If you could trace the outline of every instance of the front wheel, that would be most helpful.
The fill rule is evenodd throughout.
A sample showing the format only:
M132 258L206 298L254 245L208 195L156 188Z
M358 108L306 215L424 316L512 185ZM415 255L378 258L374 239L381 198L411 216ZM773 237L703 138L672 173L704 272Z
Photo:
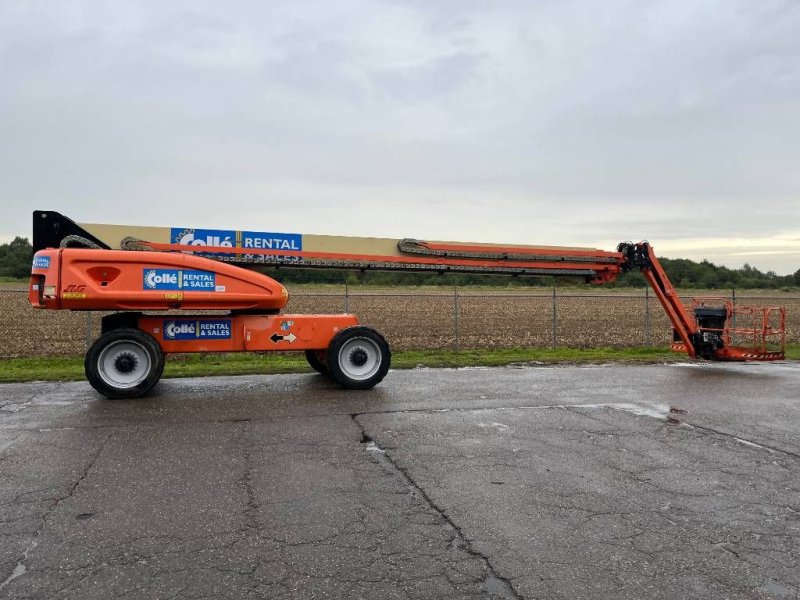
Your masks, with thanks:
M94 389L110 399L136 398L146 394L160 380L164 367L164 354L157 342L152 336L137 329L121 328L106 332L91 346L85 357L85 371L87 379Z
M332 339L327 352L327 364L331 377L342 386L349 389L371 389L381 381L389 370L391 359L391 354L388 344L381 334L371 328L360 326L356 326L341 331Z

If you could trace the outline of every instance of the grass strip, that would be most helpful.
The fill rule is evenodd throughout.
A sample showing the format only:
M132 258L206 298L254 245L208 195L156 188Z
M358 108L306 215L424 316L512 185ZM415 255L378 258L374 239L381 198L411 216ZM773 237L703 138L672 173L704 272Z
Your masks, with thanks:
M544 349L537 348L449 351L401 351L393 353L392 367L396 369L409 369L423 367L436 368L487 367L517 364L586 364L609 363L659 363L686 360L686 355L671 352L665 347L641 348ZM302 373L312 372L302 353L229 353L225 354L193 354L169 355L163 377L181 377L259 374ZM57 381L84 380L83 357L21 358L0 359L0 382ZM800 361L800 345L787 346L787 359Z

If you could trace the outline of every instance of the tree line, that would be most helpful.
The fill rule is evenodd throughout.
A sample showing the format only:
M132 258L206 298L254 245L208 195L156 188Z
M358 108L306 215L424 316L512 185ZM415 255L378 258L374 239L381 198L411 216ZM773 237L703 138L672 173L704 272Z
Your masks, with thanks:
M551 287L557 285L583 283L583 279L495 275L401 273L372 271L343 273L339 271L293 269L285 267L259 270L285 283L300 283L365 284L384 286L402 285L407 286L429 285L438 286L465 286L483 285L523 287ZM800 268L792 275L781 276L772 271L763 272L747 264L738 269L718 266L706 260L699 262L686 259L658 258L674 286L682 288L723 289L792 289L800 287ZM645 278L639 271L622 274L609 286L627 288L642 288L647 286Z
M471 286L476 285L497 285L547 287L554 285L553 277L517 277L485 275L401 273L372 271L358 272L333 270L295 269L288 267L257 269L285 283L299 283L366 284L386 286L405 285ZM772 271L763 272L747 264L737 269L716 265L706 260L698 262L686 259L659 258L670 280L677 287L711 289L771 289L794 288L800 286L800 268L792 275L781 276ZM33 251L28 238L16 237L12 242L0 245L0 277L24 279L30 275ZM612 285L616 287L646 287L646 282L640 272L622 274Z
M15 237L12 242L0 245L0 277L21 279L30 277L33 253L31 245L27 238Z

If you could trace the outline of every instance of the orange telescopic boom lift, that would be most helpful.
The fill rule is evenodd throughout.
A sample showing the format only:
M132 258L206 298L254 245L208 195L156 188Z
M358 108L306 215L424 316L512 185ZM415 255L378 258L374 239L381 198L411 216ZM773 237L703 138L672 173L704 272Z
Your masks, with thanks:
M102 318L102 333L85 355L86 378L97 391L113 399L144 396L161 377L166 353L258 351L303 351L312 367L349 389L371 389L385 377L390 365L390 349L380 332L361 326L351 314L321 315L284 314L288 293L280 283L247 267L284 264L293 268L323 268L571 277L598 284L614 281L622 272L641 270L670 319L674 330L673 350L686 352L692 358L734 361L768 361L784 359L785 335L785 310L779 307L736 307L724 299L695 299L691 313L685 308L648 243L620 243L615 253L596 249L427 242L410 239L399 240L394 254L293 250L289 244L276 248L160 243L126 237L120 241L121 250L114 250L87 230L55 211L34 211L34 255L28 300L36 308L51 309L116 311ZM151 314L175 309L183 311L226 311L224 315L192 312Z

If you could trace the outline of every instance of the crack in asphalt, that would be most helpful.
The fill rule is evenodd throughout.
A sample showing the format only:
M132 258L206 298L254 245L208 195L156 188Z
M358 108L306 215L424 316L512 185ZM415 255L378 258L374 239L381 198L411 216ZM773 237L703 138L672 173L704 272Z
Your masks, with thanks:
M450 409L416 409L369 411L361 413L333 413L310 415L292 415L255 419L244 418L201 420L169 425L177 427L201 423L216 422L230 424L240 429L240 437L244 450L244 470L241 478L236 481L246 492L246 505L243 511L246 527L260 531L256 513L260 507L253 486L253 468L254 450L260 444L250 444L247 438L252 422L272 422L290 419L311 419L349 416L361 432L361 440L372 459L381 464L389 471L398 475L415 496L421 499L428 508L445 522L453 536L451 547L455 550L462 550L482 563L487 574L482 580L485 590L491 594L504 598L517 600L523 597L514 588L511 582L516 579L499 577L487 555L477 551L461 529L443 509L435 503L422 486L411 475L410 471L398 463L391 449L387 451L368 435L358 418L369 415L388 415L414 413L481 412L524 410L561 410L591 418L585 411L595 409L623 410L631 415L631 411L621 408L615 403L602 404L488 407L462 407ZM30 544L21 555L16 566L0 585L0 591L15 579L25 574L29 555L39 543L39 538L54 510L65 500L73 496L78 488L86 479L108 443L115 434L113 430L120 426L108 425L112 430L93 455L80 477L71 485L64 495L51 500L52 504L43 516ZM696 430L698 439L708 436L718 436L748 447L750 451L777 453L795 459L800 458L800 454L748 440L736 435L705 426L683 423L687 427L684 431L690 434L689 427ZM637 482L661 489L648 479L641 479L641 473L631 472L612 464L602 463L608 468L618 470ZM739 560L749 561L731 548L731 542L706 540L721 551L732 555ZM652 415L632 413L662 422L664 427L672 427L665 418ZM744 547L749 553L776 561L771 557L760 554L757 548ZM618 547L648 555L652 553L638 548L619 545ZM323 539L296 545L317 544ZM288 547L294 545L275 539L279 543ZM613 547L615 540L601 542ZM305 577L314 577L306 573L296 573ZM252 572L240 574L252 577ZM573 506L572 510L586 510ZM180 595L183 590L179 590L176 595ZM628 542L628 538L619 539Z
M33 535L31 542L19 558L17 564L14 568L4 579L0 585L0 591L13 581L27 572L27 567L25 563L28 559L30 552L38 546L40 536L45 527L50 516L64 500L72 497L79 486L86 478L114 434L110 433L102 442L99 448L91 457L86 467L79 478L72 484L65 494L54 499L48 510L42 515L39 526Z
M710 427L693 424L691 426L702 431L733 439L741 444L755 449L764 450L771 453L779 453L796 459L800 459L800 453L793 452L760 442L756 442L752 440L733 434Z
M515 590L510 580L500 575L496 570L487 556L475 549L459 525L455 523L443 508L437 505L427 493L411 476L407 469L399 465L387 451L382 448L366 431L366 427L359 422L359 413L349 415L361 431L361 443L366 445L365 450L371 452L375 460L383 465L401 477L408 487L432 510L441 517L453 534L451 547L460 549L481 561L489 575L483 581L486 591L493 595L507 599L524 600L522 596Z
M706 427L689 425L684 431L689 435L694 430L694 436L698 441L707 438L707 443L714 444L713 437L724 440L728 443L735 442L757 452L773 454L777 452L791 460L800 458L800 455L750 441L736 435ZM746 556L748 552L783 567L789 566L767 554L762 555L758 548L752 548L746 545L741 545L741 550L737 551L737 544L731 544L729 539L722 542L716 541L703 537L702 539L709 544L741 561L757 566L758 562L750 559ZM685 491L678 492L672 489L665 489L642 477L640 473L621 468L616 465L608 463L602 463L605 467L619 471L628 477L640 483L650 485L661 491L668 493L703 498L710 494L690 494ZM391 456L385 456L386 450L377 445L374 440L364 433L364 442L368 443L375 450L379 452L384 456L380 457L405 474L410 484L420 487L403 468L397 465ZM654 553L635 546L626 544L618 546L628 551L640 553L649 556L654 556ZM585 417L593 418L579 410L583 408L599 408L599 406L566 406L567 411L574 414L580 414ZM669 428L675 425L664 418L658 418L660 415L641 413L636 416L646 416L650 418L655 418L663 423L663 428ZM351 415L354 420L364 429L357 418L373 414L372 412ZM641 532L629 538L619 538L626 542L633 542L637 537L641 536ZM615 540L611 541L598 542L612 547L617 545ZM790 551L779 551L778 553L791 556ZM619 407L607 404L604 408L615 409ZM791 512L800 513L789 507L785 508ZM589 510L576 507L570 507L574 510ZM783 581L781 585L789 586L792 585ZM430 502L429 498L422 491L423 496ZM433 509L439 509L431 502ZM620 406L620 410L630 411ZM447 514L442 514L443 518L447 518ZM672 448L669 444L664 444L668 447ZM773 548L769 552L776 552ZM791 586L792 591L797 589ZM540 407L544 408L556 408L554 407ZM431 411L435 413L444 411ZM601 421L607 424L609 421ZM441 458L441 454L436 455ZM679 448L672 449L677 451ZM670 523L675 524L667 519Z
M245 491L247 500L243 514L245 521L245 527L254 530L258 530L257 513L259 506L253 486L252 465L253 464L251 446L247 442L247 438L249 431L249 420L236 421L241 423L240 440L243 447L244 470L242 476L236 483L243 487Z
M644 416L656 419L674 426L681 426L693 428L732 439L743 445L800 459L800 453L784 449L765 443L756 441L734 434L688 421L684 417L680 420L669 412L668 407L646 403L611 403L504 406L481 406L444 408L440 409L418 408L391 410L369 410L357 413L335 411L322 414L298 415L287 415L271 417L239 417L219 419L199 419L176 423L169 423L171 427L188 427L205 423L256 423L298 419L361 415L385 415L422 413L429 414L456 412L460 413L525 410L563 410L572 411L605 408L639 416ZM118 429L119 425L96 424L64 429ZM52 431L48 429L16 427L6 427L4 431ZM642 412L635 412L634 407L642 408Z

